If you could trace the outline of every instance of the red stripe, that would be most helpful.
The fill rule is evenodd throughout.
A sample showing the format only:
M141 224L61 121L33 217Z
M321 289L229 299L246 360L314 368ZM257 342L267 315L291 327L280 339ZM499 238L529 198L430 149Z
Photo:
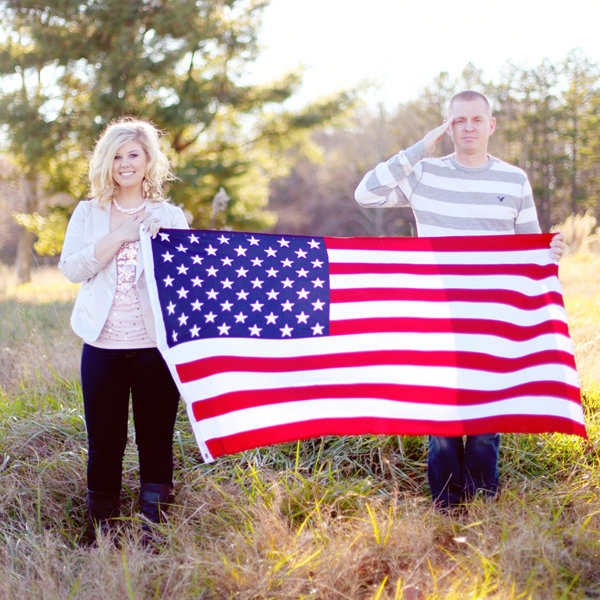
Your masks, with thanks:
M240 433L229 436L207 440L206 444L213 457L230 454L257 447L327 435L336 435L340 436L369 434L382 435L439 435L446 436L473 435L493 432L536 433L556 432L577 435L587 439L587 435L584 426L569 419L553 416L503 415L469 421L452 421L440 422L424 420L402 420L379 418L347 418L306 421L282 425Z
M401 317L381 317L334 321L330 322L330 335L344 335L379 332L413 332L479 334L493 335L515 341L525 341L544 334L557 334L569 337L567 323L556 320L549 320L532 326L520 326L500 321L481 319L423 318Z
M548 249L551 239L556 234L527 234L515 235L511 234L498 236L472 236L421 238L398 238L376 237L340 238L324 237L325 245L329 249L384 250L395 250L417 252L494 252ZM557 274L559 265L555 265Z
M544 307L550 304L564 306L561 294L557 292L550 292L534 296L529 296L512 290L492 289L473 290L465 289L426 289L404 288L371 288L367 289L331 289L330 294L331 303L370 301L395 300L437 302L443 302L460 301L498 303L510 305L522 309L535 309Z
M331 275L344 274L396 274L419 275L446 275L469 276L521 276L536 280L541 280L556 275L556 264L545 265L525 264L486 264L482 265L460 264L400 264L378 263L330 263L329 270Z
M514 358L505 358L478 352L444 351L388 350L380 350L306 356L280 357L217 356L200 359L177 365L177 371L182 383L185 383L224 372L251 372L274 373L384 365L402 365L448 367L479 370L498 373L506 373L546 363L565 365L575 370L575 363L572 354L558 350L547 350Z
M241 410L258 406L319 399L324 398L374 398L395 401L419 403L432 403L443 405L469 405L487 403L522 396L557 397L580 404L580 388L553 381L535 381L503 389L486 391L449 388L430 386L416 386L392 384L352 384L326 385L230 392L193 403L193 413L197 421Z

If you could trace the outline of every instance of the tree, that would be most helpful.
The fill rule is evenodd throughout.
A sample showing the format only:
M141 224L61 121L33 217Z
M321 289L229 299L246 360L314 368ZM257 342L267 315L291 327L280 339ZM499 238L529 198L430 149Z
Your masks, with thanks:
M68 191L81 198L83 188L81 175L74 175L70 156L84 157L100 131L115 117L127 114L149 119L165 131L169 150L179 182L169 191L174 201L191 211L194 226L207 226L210 221L210 203L222 186L230 197L226 216L227 226L260 229L273 223L275 217L266 209L269 179L290 167L284 156L286 148L303 140L312 128L331 121L353 101L350 93L319 101L295 114L281 107L294 93L302 80L298 73L285 74L277 81L262 85L249 85L243 80L247 65L258 56L257 33L265 0L118 0L94 1L55 0L50 2L3 0L4 22L9 37L0 47L0 75L10 83L19 74L24 86L35 80L36 100L30 103L27 135L19 135L18 97L15 91L0 95L0 102L12 106L12 112L0 114L10 140L10 151L28 162L27 147L44 141L42 148L50 150L37 169L46 191ZM80 173L85 173L81 158L76 162Z

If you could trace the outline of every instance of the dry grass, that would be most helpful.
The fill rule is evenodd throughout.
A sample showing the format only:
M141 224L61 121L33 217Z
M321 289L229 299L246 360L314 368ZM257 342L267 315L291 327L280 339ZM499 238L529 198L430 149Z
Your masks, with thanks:
M0 599L190 598L431 599L495 599L600 598L600 488L598 416L600 385L597 366L600 323L600 257L573 256L561 263L561 278L585 396L590 443L566 436L505 435L501 459L502 494L495 503L477 499L464 510L447 516L435 513L428 502L425 472L426 446L424 438L327 438L257 450L222 459L210 465L202 465L182 409L179 415L175 448L177 502L164 529L163 551L151 555L141 548L136 508L137 464L132 433L125 459L121 547L116 548L104 539L96 549L78 546L84 520L86 442L77 371L79 343L69 331L68 321L74 290L50 270L38 274L29 289L15 287L4 270L0 296L0 571Z

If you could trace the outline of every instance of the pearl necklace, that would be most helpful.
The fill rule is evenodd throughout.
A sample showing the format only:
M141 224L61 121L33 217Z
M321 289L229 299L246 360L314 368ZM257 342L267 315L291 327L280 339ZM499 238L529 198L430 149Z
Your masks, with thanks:
M146 204L145 199L139 206L131 208L126 208L120 205L114 197L112 202L117 211L128 215L132 215L140 211L145 208Z

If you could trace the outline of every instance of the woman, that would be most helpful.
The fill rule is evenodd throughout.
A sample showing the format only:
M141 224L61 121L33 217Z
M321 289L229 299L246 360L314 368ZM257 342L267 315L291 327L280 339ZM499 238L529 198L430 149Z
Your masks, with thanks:
M159 148L159 131L148 122L128 118L118 120L109 125L97 142L90 163L91 200L80 202L72 215L66 233L59 268L70 281L82 283L71 318L72 329L84 340L81 363L82 387L89 449L87 471L88 488L87 501L90 530L105 529L118 514L123 459L127 436L129 400L131 394L140 468L140 510L150 522L160 522L161 507L171 502L173 466L172 445L179 394L168 369L156 347L154 322L145 278L139 238L141 226L154 237L160 228L189 228L182 210L167 202L163 195L162 184L172 177L168 160Z

